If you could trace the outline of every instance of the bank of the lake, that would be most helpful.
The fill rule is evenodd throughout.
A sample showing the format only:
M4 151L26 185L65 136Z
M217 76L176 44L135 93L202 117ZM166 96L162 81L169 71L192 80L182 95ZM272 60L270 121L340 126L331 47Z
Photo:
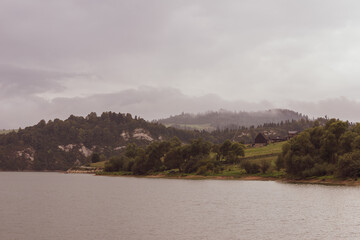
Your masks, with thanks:
M147 178L153 178L176 179L203 180L227 180L260 181L274 181L287 183L302 184L319 184L324 185L347 186L360 186L360 181L357 179L344 179L336 178L333 176L326 176L314 178L302 179L297 179L291 178L281 175L276 176L272 175L259 174L255 175L245 174L241 176L212 175L181 174L175 174L175 175L159 173L155 174L143 175L134 175L128 172L104 172L100 171L95 173L98 176L126 177Z

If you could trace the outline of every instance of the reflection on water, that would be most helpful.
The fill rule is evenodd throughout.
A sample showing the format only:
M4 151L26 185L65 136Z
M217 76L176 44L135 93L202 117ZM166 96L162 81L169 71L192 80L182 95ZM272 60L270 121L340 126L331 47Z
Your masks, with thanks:
M86 175L75 175L56 173L14 173L0 172L0 239L47 239L95 239L214 239L360 239L360 187L354 187L286 184L274 182L248 181L153 179L122 177L105 177Z

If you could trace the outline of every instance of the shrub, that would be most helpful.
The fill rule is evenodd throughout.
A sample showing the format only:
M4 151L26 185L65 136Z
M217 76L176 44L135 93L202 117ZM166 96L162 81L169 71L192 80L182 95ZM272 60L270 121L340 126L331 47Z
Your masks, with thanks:
M260 167L257 163L253 163L249 161L246 161L241 164L241 167L245 169L246 173L251 174L255 174L260 172Z
M359 177L360 175L360 151L355 151L357 152L348 153L340 157L338 163L338 168L337 175L341 177Z
M270 163L268 160L263 159L260 164L260 168L262 173L266 173L268 169L269 169L271 164Z
M320 176L331 175L333 174L335 170L335 166L334 164L322 163L316 163L313 168L304 170L302 173L302 176L305 177Z

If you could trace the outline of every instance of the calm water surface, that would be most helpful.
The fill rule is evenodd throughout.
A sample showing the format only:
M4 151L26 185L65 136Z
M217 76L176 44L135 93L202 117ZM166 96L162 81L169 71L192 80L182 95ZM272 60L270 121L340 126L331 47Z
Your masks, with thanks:
M116 239L173 239L177 240L188 239L349 239L360 239L360 187L354 187L286 184L274 182L250 181L198 180L156 179L119 177L106 177L86 175L76 175L57 173L16 173L0 172L0 240L17 239L43 240L70 239L83 240Z

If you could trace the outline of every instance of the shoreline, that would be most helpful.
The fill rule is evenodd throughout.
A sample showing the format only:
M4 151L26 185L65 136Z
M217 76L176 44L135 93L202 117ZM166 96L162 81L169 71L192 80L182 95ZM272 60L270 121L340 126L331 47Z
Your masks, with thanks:
M292 184L315 184L319 185L340 186L360 186L360 180L348 179L324 178L302 179L293 179L282 177L271 177L251 175L247 175L239 177L227 176L216 176L194 175L188 175L184 176L178 175L174 175L174 176L162 174L152 175L140 175L122 174L112 173L100 174L103 172L85 171L81 171L77 170L73 171L51 170L37 171L32 170L16 171L6 171L0 170L0 172L23 172L46 173L52 173L75 174L91 174L95 176L120 177L150 178L180 179L187 180L229 180L252 181L271 181Z
M240 177L218 176L191 175L183 176L170 176L161 174L155 175L129 175L123 174L125 175L115 174L95 174L95 176L123 177L149 178L158 178L173 179L196 180L229 180L252 181L271 181L292 184L315 184L319 185L340 186L360 186L360 181L352 179L328 179L324 178L320 179L298 179L280 178L272 177L256 176L252 175Z
M2 172L20 172L18 173L25 172L29 172L44 173L65 173L68 171L60 170L23 170L19 171L13 170L0 170L0 174Z

